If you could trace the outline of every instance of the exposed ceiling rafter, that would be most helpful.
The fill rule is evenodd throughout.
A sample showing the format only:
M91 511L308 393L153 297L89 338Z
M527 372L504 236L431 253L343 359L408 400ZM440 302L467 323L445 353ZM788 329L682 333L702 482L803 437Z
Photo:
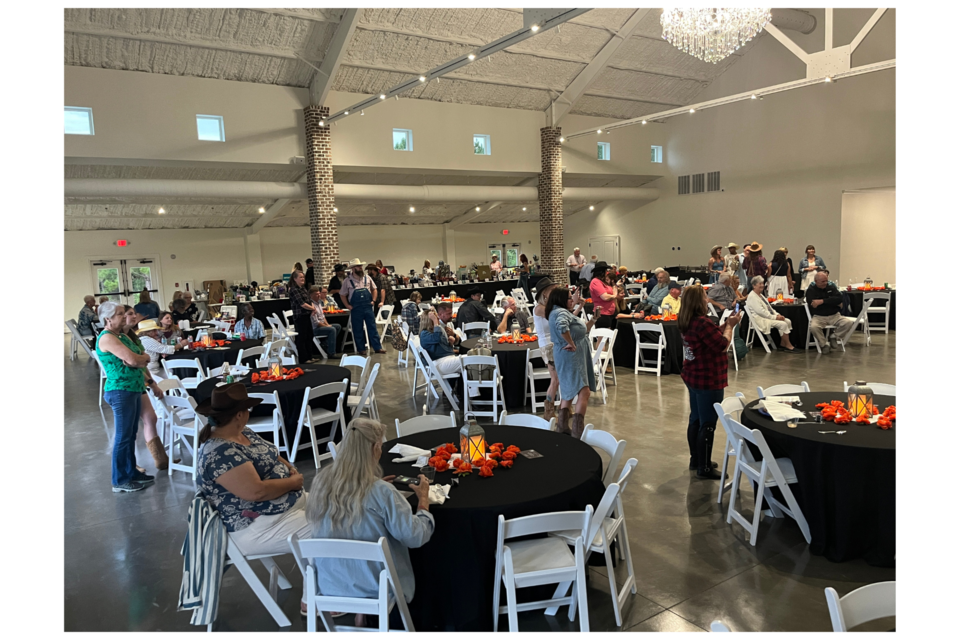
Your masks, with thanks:
M287 9L275 8L261 8L243 7L244 10L255 11L266 14L298 19L312 22L337 23L341 20L314 14L305 14L301 12L293 11Z
M478 212L476 207L469 210L449 220L447 223L455 228L461 226L481 217L500 206L507 203L504 201L496 201L480 205ZM537 184L539 177L531 177L520 182L515 186L525 187Z
M248 235L257 233L276 217L279 212L292 200L289 199L278 199L262 215L261 213L259 217L247 230Z
M359 20L359 9L352 8L344 11L336 31L325 53L319 68L315 72L309 86L310 105L323 105L332 86L350 43Z

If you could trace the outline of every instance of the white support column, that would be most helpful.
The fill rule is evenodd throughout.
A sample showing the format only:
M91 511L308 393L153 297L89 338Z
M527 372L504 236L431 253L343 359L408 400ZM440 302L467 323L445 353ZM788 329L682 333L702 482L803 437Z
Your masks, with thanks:
M263 271L261 243L260 233L244 234L244 245L247 283L254 281L262 284L264 282Z
M834 8L825 8L825 50L829 50L833 48L834 11Z
M453 226L449 224L443 224L442 250L443 258L446 264L450 266L451 271L455 274L459 265L457 261L456 244L456 232Z

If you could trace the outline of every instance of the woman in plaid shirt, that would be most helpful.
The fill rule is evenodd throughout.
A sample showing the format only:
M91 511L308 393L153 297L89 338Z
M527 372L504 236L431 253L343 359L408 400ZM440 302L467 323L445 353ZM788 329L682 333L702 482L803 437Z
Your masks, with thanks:
M734 328L740 320L740 314L730 316L721 329L707 317L707 298L703 289L699 284L686 288L682 295L678 323L683 339L684 361L681 376L688 389L690 408L687 435L690 452L689 469L697 471L697 477L703 479L720 479L719 475L713 468L717 465L711 461L714 434L718 417L713 405L722 402L725 388L727 384L728 352Z
M413 291L410 295L408 300L403 306L401 310L401 319L406 322L412 335L419 335L420 329L420 313L419 304L422 299L421 293L417 291Z

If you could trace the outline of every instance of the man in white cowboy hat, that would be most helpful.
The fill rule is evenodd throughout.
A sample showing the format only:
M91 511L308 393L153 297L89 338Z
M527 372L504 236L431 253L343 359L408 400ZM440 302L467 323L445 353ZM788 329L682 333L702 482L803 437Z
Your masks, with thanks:
M145 351L150 357L150 361L147 366L148 371L156 379L166 379L166 374L160 362L160 357L172 354L190 344L190 340L180 340L174 345L164 345L160 335L162 328L157 323L155 319L148 319L138 323L137 333Z
M365 263L358 258L355 258L348 263L349 275L343 280L340 291L340 296L344 303L344 307L351 311L351 323L356 349L360 355L366 355L367 347L364 326L366 326L367 334L376 353L382 354L386 353L380 342L375 320L373 303L377 295L377 288L373 279L364 274Z
M739 248L737 244L731 242L727 245L728 251L728 255L724 256L724 267L723 272L731 276L736 275L740 269L740 263Z

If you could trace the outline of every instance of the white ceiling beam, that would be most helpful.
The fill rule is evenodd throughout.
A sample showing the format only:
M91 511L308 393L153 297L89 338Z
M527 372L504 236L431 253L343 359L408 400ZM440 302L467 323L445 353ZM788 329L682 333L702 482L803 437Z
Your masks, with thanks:
M807 65L810 61L810 55L775 26L767 22L763 29L772 35L797 57Z
M824 32L825 42L825 50L833 49L834 12L834 8L825 8L825 28Z
M166 214L159 214L151 216L98 216L68 215L64 217L66 222L99 221L155 221L159 220L172 221L206 221L214 219L229 218L243 224L253 217L248 215L238 216L225 215L181 216L177 216Z
M554 127L570 112L576 102L595 81L610 59L628 38L651 9L637 9L621 28L596 55L593 59L576 77L557 99L553 100L546 114Z
M573 8L565 10L534 28L525 28L502 37L490 43L481 46L471 53L462 55L397 85L378 95L388 98L405 92L424 83L448 74L474 61L488 56L533 37L589 11L590 9ZM349 112L355 113L383 101L379 96L374 95L331 116L327 121L335 121L349 116Z
M658 100L633 96L627 96L615 94L611 94L593 91L585 91L583 95L597 97L619 100L654 104L667 107L676 107L683 106L677 103L665 102Z
M497 201L478 206L480 207L478 212L475 207L447 221L452 227L456 228L468 223L477 218L483 216L492 210L504 204L504 201ZM536 185L539 179L538 176L525 179L515 186L526 187Z
M760 99L764 96L824 83L825 77L801 79L712 100L690 105L675 109L654 113L572 133L563 136L568 139L592 135L597 136L597 129L608 131L628 126L632 126L646 122L660 121L666 118L689 114L690 110L699 111L751 99L755 96ZM831 80L836 81L845 78L890 69L896 67L896 59L861 66L832 75Z
M311 80L309 89L311 105L323 105L325 101L351 41L359 20L359 9L345 9L335 33L320 65Z
M266 14L292 18L308 21L315 22L331 23L335 24L341 21L330 16L321 16L310 14L306 14L279 8L263 8L241 7L242 10L255 11Z
M867 36L886 11L886 8L878 8L850 44L850 52L853 53L856 49Z
M290 199L279 199L267 209L265 213L261 214L251 226L247 228L247 235L257 233L276 217L279 212L290 202Z

